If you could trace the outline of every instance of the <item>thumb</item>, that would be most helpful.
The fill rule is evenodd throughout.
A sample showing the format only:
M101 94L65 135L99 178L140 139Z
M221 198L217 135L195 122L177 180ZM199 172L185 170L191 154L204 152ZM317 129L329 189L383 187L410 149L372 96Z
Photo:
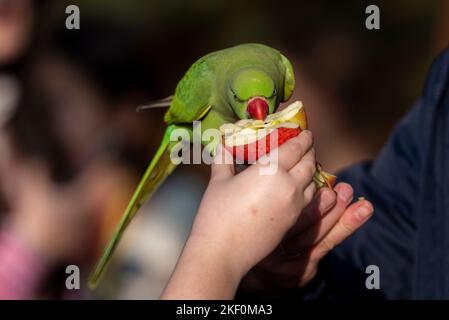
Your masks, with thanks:
M231 154L220 144L218 144L216 150L214 160L211 166L211 179L225 179L234 176L234 171L233 158Z

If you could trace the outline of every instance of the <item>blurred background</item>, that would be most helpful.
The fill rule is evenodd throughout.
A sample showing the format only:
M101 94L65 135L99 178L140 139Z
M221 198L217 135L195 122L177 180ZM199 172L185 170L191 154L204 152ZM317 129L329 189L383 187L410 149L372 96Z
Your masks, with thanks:
M162 108L136 114L135 106L170 95L189 66L203 54L245 42L260 42L277 48L293 61L297 78L297 87L293 98L304 102L315 138L318 158L328 171L336 171L358 161L375 157L396 122L419 97L426 73L434 57L447 46L449 38L449 2L444 0L414 1L250 1L200 0L56 1L0 0L0 229L0 285L15 289L11 297L36 299L113 298L156 299L166 283L190 229L191 223L209 177L209 168L204 165L180 166L146 205L129 228L107 273L97 291L87 290L86 279L158 145L164 130ZM81 290L67 290L65 286L65 267L71 264L80 266ZM367 30L365 9L371 3L380 7L380 30ZM80 30L67 30L65 9L72 3L80 8Z

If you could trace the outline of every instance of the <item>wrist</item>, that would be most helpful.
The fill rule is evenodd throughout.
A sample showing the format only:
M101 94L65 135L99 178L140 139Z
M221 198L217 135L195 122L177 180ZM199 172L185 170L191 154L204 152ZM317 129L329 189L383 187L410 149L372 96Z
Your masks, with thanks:
M238 284L247 272L245 268L243 268L243 261L238 261L234 254L236 252L236 248L228 245L229 242L224 239L219 240L217 239L211 239L211 237L206 237L195 234L191 234L185 246L185 255L191 257L196 257L203 265L226 276L230 283L238 285Z
M213 250L212 254L226 264L226 268L234 275L241 280L259 260L259 253L260 249L257 244L253 242L254 237L249 235L248 230L241 226L236 225L236 219L223 219L218 216L214 219L216 221L211 221L203 217L208 215L207 209L214 210L209 208L200 208L196 217L186 246L197 246L201 248L206 246L205 250Z
M228 256L225 251L200 237L196 235L191 235L188 240L172 276L161 298L166 299L232 299L235 294L242 277L241 273L232 266L228 260Z

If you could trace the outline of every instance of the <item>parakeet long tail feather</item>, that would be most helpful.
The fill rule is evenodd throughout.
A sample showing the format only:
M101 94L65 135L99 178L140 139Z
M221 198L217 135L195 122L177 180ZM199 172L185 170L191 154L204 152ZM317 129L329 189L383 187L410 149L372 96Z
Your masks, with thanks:
M94 270L89 279L89 286L92 290L97 286L98 282L102 275L109 261L117 246L124 231L136 213L145 201L151 197L161 183L172 173L176 166L170 159L170 135L175 126L171 124L165 132L163 140L140 182L129 204L117 226L115 231L101 258L98 262Z

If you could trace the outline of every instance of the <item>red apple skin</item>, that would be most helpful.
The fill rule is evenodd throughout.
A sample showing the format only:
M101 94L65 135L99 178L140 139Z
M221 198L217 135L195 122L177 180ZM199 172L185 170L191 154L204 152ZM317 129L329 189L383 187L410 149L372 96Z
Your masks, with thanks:
M245 163L252 163L261 157L270 152L271 148L270 143L272 133L259 140L250 144L239 146L230 147L225 145L225 148L230 152L231 152L234 158L235 159ZM280 146L290 139L296 136L301 132L301 128L288 128L282 127L277 129L276 129L278 137L278 142L276 147ZM261 142L262 139L265 139L265 143Z

